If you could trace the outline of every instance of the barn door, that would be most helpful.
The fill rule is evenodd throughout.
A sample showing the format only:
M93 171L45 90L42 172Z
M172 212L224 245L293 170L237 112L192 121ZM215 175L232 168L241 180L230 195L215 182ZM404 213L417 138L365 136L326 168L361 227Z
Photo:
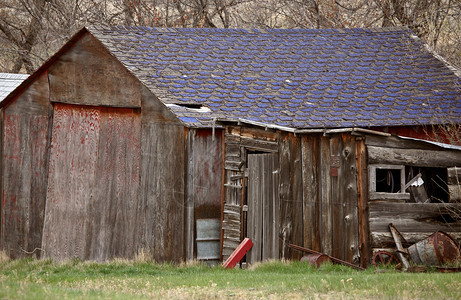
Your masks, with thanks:
M257 154L248 154L248 175L247 198L248 211L247 214L247 235L252 241L254 245L252 249L248 252L247 262L252 263L272 258L279 259L279 243L278 239L279 223L278 168L278 158L277 153L259 153Z
M74 257L95 260L103 260L115 257L133 257L135 250L134 243L136 228L137 200L138 196L140 152L140 135L141 125L139 112L133 109L123 108L108 108L71 105L56 103L54 109L49 172L42 246L45 256L59 260Z

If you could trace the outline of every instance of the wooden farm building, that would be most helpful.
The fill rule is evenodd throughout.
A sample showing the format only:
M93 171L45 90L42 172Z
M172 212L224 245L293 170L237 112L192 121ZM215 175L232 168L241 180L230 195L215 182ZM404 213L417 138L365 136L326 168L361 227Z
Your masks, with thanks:
M387 226L392 222L410 242L415 242L440 229L461 238L461 222L451 213L460 199L459 189L461 150L459 146L429 142L436 133L429 124L459 124L461 117L460 76L443 59L432 53L406 28L364 29L272 30L132 28L97 28L82 29L59 51L9 95L2 103L1 118L1 217L0 248L13 258L34 255L60 260L74 258L101 261L117 257L132 258L142 251L158 261L180 261L194 259L218 261L226 258L245 236L255 243L245 259L250 263L270 258L299 259L302 254L288 247L290 243L321 251L347 261L366 266L374 250L393 247L393 241Z

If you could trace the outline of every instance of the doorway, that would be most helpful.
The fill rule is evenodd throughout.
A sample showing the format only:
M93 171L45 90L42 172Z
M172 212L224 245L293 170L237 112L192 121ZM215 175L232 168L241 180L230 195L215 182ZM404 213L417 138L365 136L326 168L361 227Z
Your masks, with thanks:
M265 153L249 152L247 158L247 172L248 176L247 187L247 205L248 209L247 213L246 232L247 237L250 238L254 245L247 255L247 262L251 264L260 261L279 258L279 240L278 236L279 228L279 210L280 212L279 198L278 153Z

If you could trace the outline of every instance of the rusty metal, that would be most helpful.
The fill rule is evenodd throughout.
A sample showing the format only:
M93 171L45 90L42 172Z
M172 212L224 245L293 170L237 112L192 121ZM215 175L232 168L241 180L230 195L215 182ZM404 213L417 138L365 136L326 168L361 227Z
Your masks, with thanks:
M320 267L321 264L328 263L332 263L332 262L331 258L327 255L323 254L309 254L303 256L300 261L303 262L307 262L311 265L313 266Z
M399 259L393 254L387 251L378 251L376 252L375 252L372 258L372 263L374 267L376 267L380 265L385 266L391 265L391 264L395 263L399 263Z
M433 266L440 266L444 264L453 262L461 259L461 251L458 244L451 236L444 232L438 231L434 233L425 239L414 244L405 249L403 247L400 239L401 235L392 223L389 224L389 228L395 241L397 249L397 254L407 270L410 266L405 255L408 254L413 262L418 265Z
M461 267L436 267L438 271L444 273L448 273L461 272Z
M333 262L341 264L360 270L365 270L365 269L361 267L345 261L339 259L328 255L324 253L318 252L314 250L291 244L287 244L287 246L293 249L303 252L312 253L310 254L324 255L328 256Z
M461 258L459 246L455 240L443 231L437 231L425 239L418 242L408 248L408 252L412 260L417 264L438 266L458 260Z

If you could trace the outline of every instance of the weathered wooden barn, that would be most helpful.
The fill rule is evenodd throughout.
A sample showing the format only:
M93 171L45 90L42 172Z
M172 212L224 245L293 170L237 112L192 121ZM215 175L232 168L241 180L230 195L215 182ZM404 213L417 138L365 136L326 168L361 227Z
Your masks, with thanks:
M104 260L116 257L132 258L142 251L159 261L180 261L194 258L215 261L226 258L244 237L250 237L255 244L246 259L250 263L270 258L298 258L302 255L286 246L291 243L311 248L357 264L367 265L373 250L393 246L387 224L393 222L411 242L441 229L460 237L461 223L451 213L460 197L457 193L461 152L459 147L425 141L434 137L430 124L459 124L461 115L460 79L454 68L430 52L407 28L313 30L265 30L130 28L119 27L82 29L59 51L9 95L1 104L2 154L1 167L2 191L0 247L13 258L34 254L60 260L75 257L91 260Z

